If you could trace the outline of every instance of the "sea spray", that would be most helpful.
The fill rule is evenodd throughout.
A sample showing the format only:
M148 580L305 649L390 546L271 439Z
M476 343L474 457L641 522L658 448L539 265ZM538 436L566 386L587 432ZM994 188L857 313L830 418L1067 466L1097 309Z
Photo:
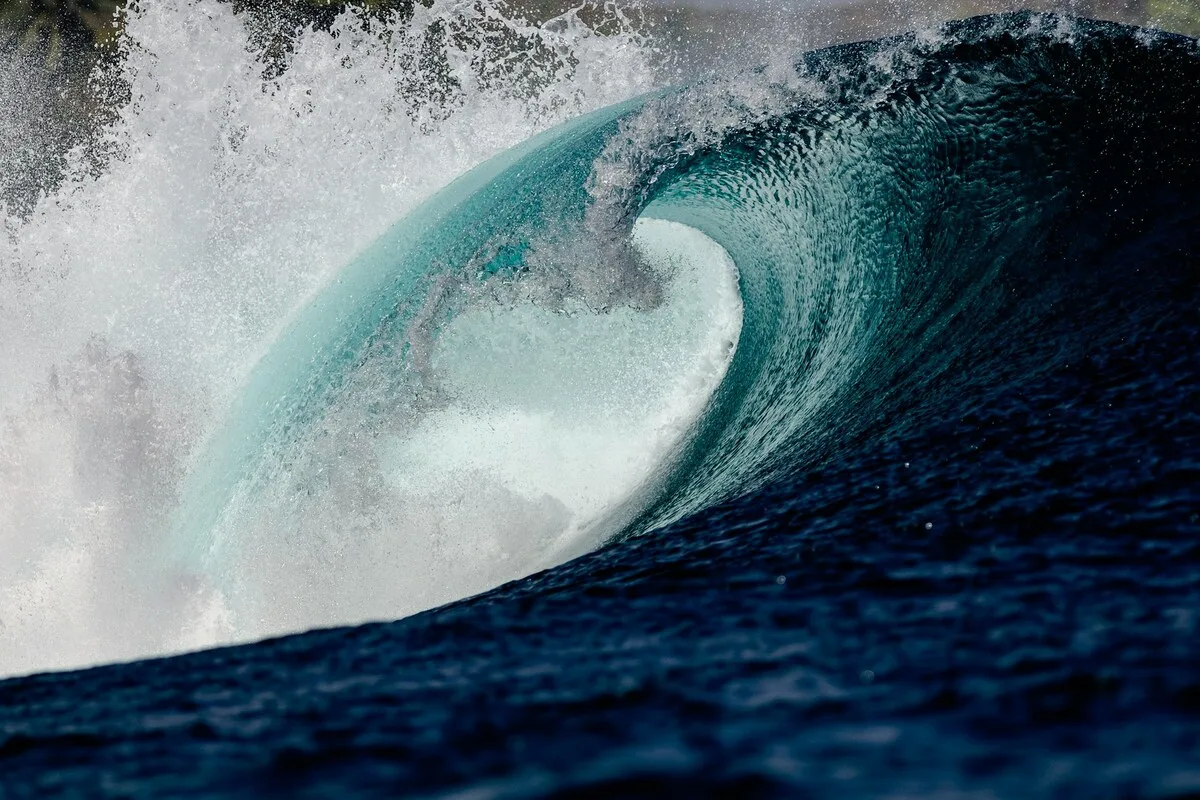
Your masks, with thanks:
M417 6L412 17L369 18L348 11L327 30L299 30L284 55L264 52L255 27L222 3L155 0L130 9L115 70L98 77L126 96L111 122L71 153L61 183L25 213L6 212L0 244L0 371L0 670L17 671L132 657L262 634L255 624L230 616L210 576L181 569L166 552L166 523L198 447L221 421L249 370L298 306L333 279L342 265L426 197L481 160L561 121L652 87L656 54L618 11L600 9L605 35L597 35L575 12L536 26L494 4L443 2ZM33 113L4 120L19 141L35 142L40 121ZM513 39L539 43L542 59L514 59ZM461 34L430 38L434 26ZM472 29L501 35L469 36Z

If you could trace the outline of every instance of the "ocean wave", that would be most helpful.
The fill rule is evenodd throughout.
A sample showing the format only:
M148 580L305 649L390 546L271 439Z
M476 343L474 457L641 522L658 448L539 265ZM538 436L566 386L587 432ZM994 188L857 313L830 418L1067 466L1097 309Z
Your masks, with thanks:
M649 55L631 34L596 40L571 20L536 32L573 55L533 89L544 103L530 114L529 86L479 81L436 119L389 106L414 91L405 63L350 32L305 38L263 101L262 64L243 50L207 81L215 98L192 115L172 89L171 32L136 17L131 34L143 53L127 67L136 99L112 133L119 154L99 176L82 173L23 221L10 221L5 370L22 378L5 390L7 495L0 509L26 554L5 588L8 670L83 663L414 612L544 569L611 541L650 535L829 462L830 455L940 415L949 398L1068 363L1151 326L1161 297L1191 289L1200 167L1195 140L1200 53L1194 40L1112 24L1025 13L951 23L931 31L818 51L788 63L655 91ZM105 207L145 190L99 262L78 242L114 224ZM234 16L206 4L213 43L246 40ZM356 95L363 69L409 81L377 97ZM350 151L335 170L309 154L334 131ZM31 646L49 624L79 635L70 652ZM362 106L322 102L314 89L332 79ZM28 458L52 441L73 455L34 470ZM612 89L599 66L636 54ZM150 603L156 610L114 628L107 622ZM461 52L459 87L469 83L472 52ZM49 585L66 583L76 592L54 600ZM170 197L170 214L149 207Z

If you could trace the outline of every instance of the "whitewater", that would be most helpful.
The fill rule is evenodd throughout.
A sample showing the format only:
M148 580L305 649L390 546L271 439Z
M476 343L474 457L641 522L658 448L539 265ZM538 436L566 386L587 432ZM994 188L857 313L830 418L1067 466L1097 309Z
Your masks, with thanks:
M384 301L422 308L402 334L409 347L381 363L309 431L240 495L202 498L179 510L214 448L246 449L246 442L215 443L275 342L371 243L437 191L489 157L564 121L643 93L656 83L654 50L617 9L606 11L610 34L597 36L575 11L535 27L500 6L438 2L401 20L346 13L328 30L299 31L280 71L256 43L253 26L221 3L169 1L139 5L128 14L118 64L93 78L102 90L125 94L112 119L70 154L64 177L29 210L8 209L0 246L0 672L13 673L143 657L318 626L400 616L489 588L587 550L612 533L602 520L659 471L725 372L741 323L735 271L718 245L675 224L645 222L633 242L655 307L642 309L616 274L587 292L509 275L479 281L469 264L436 264L409 293ZM599 263L601 244L554 256L559 285ZM21 116L19 80L0 99L5 128L18 137L37 122ZM451 311L455 322L443 330L426 320Z

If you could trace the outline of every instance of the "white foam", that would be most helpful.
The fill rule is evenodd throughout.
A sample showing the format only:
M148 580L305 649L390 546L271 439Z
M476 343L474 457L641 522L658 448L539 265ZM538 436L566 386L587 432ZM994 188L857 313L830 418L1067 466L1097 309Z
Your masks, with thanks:
M505 19L498 4L418 3L412 23L393 20L387 37L365 32L359 20L346 16L331 30L299 34L288 70L269 82L243 22L217 0L146 0L130 12L120 77L132 98L91 148L77 152L65 180L25 217L6 211L0 229L0 674L82 665L246 638L263 629L225 607L225 586L211 576L172 573L161 551L183 473L197 446L220 421L247 374L288 316L376 236L432 193L489 156L567 118L653 87L652 51L619 20L612 35L595 35L572 13L543 28ZM531 37L559 57L480 77L478 67L503 63L505 36L446 39L443 53L459 88L442 104L426 88L436 83L415 58L434 19L451 31L496 24L516 37ZM21 86L0 81L1 130L35 144L41 122L28 103L7 102ZM342 617L335 611L310 616L301 603L287 623L295 628ZM298 563L294 574L321 573L323 565ZM354 581L389 580L365 571ZM336 523L349 536L354 521Z

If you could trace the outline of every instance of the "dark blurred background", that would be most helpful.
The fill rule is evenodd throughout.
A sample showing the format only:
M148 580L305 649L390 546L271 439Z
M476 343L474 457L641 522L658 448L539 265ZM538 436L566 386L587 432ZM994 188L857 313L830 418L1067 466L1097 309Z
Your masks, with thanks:
M665 62L678 72L679 79L728 64L740 68L767 61L774 51L789 54L835 43L876 37L949 19L1027 8L1056 11L1161 28L1200 37L1200 0L923 0L919 3L878 0L627 0L630 21L653 32ZM119 81L94 79L96 66L115 59L127 0L0 0L0 183L0 202L18 211L31 207L39 192L53 186L62 170L67 149L87 138L122 100ZM296 30L311 26L326 27L351 4L342 0L222 0L247 18L260 46L269 54L284 54ZM580 0L507 0L512 11L533 21L545 21L579 5ZM367 15L410 15L414 0L353 0ZM612 20L602 0L584 0L583 19ZM475 0L496 6L501 0Z
M725 50L736 44L747 45L760 40L764 30L776 38L797 37L812 46L875 36L901 27L1015 9L1058 10L1083 16L1157 27L1200 37L1200 0L924 0L918 3L885 0L636 0L624 4L641 7L645 21L683 38L664 36L663 41L697 49ZM47 67L59 70L85 67L116 40L126 0L0 0L0 45L9 56L14 50L33 55ZM414 0L226 0L240 12L287 27L328 24L350 4L379 13L410 13ZM571 0L510 0L507 5L533 20L546 20L580 4Z

